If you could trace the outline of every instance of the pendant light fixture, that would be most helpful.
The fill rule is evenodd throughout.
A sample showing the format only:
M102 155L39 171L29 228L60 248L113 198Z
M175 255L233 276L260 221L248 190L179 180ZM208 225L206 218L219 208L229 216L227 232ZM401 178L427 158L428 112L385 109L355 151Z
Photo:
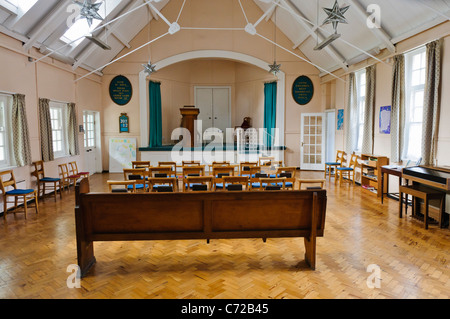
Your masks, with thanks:
M277 64L276 59L276 52L277 44L276 46L277 23L276 24L277 18L277 9L275 6L274 17L274 56L274 60L273 64L269 65L270 71L269 69L269 73L271 73L276 76L277 73L281 71L280 70L281 64Z

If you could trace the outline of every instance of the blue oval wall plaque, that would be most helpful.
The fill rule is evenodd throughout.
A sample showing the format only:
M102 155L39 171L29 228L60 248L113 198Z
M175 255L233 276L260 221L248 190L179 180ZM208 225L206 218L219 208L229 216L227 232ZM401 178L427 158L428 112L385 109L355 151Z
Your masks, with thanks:
M122 106L127 104L131 100L132 94L132 87L131 82L124 76L120 75L118 76L117 76L111 81L109 89L111 99L115 103Z
M314 94L314 87L312 82L310 78L306 76L299 76L294 82L292 88L292 95L294 100L300 105L305 105L309 103L312 99Z

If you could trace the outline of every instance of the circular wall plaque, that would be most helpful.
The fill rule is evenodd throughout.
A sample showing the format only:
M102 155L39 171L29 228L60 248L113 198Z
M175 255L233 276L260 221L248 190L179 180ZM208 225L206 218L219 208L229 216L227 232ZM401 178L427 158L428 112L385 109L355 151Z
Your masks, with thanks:
M312 82L310 78L306 76L299 76L294 82L292 88L292 95L294 100L300 105L305 105L309 103L312 99L314 94L314 87Z
M127 104L131 99L132 95L132 87L131 82L124 76L121 75L117 76L111 81L109 89L110 96L113 102L117 104L122 106Z

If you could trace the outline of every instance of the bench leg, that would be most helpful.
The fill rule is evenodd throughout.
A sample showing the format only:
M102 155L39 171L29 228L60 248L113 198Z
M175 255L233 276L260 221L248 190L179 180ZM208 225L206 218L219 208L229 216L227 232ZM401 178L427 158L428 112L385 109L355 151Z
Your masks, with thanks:
M315 270L316 262L316 237L311 236L310 238L305 237L304 239L305 249L305 260L312 270Z

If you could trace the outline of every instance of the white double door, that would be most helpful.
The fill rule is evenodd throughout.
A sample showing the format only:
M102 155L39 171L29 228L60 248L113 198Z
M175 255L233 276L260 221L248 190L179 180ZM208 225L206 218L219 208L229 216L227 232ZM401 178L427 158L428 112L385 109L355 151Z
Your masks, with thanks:
M201 111L197 119L202 121L202 134L208 129L214 128L223 132L225 138L226 129L231 126L231 87L195 87L195 105Z

